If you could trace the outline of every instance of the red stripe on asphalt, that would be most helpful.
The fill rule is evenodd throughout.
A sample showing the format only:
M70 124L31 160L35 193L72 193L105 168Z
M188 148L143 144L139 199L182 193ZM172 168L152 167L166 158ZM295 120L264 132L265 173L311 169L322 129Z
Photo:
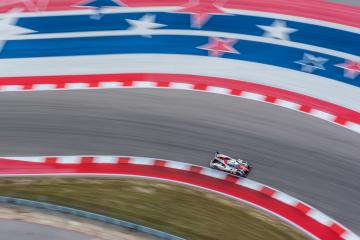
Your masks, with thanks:
M124 157L119 157L117 161L119 164L128 164L130 162L130 158Z
M270 197L276 192L276 191L268 187L265 186L261 188L260 191L261 192Z
M155 160L154 163L155 166L164 167L165 167L166 163L166 161L162 160Z
M330 227L332 230L340 235L341 235L347 231L342 227L336 223L333 223Z
M294 207L296 208L302 212L306 214L309 210L310 211L311 208L308 206L300 202Z
M94 157L81 157L80 163L81 162L83 164L89 164L94 163Z
M298 109L303 112L308 113L311 111L311 107L303 105Z
M56 157L46 157L45 159L45 163L51 164L55 164L57 162L58 158Z

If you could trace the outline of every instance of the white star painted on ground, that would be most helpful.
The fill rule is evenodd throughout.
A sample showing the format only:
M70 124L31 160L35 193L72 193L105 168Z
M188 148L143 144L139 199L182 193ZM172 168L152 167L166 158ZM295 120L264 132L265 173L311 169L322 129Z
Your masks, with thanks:
M0 21L0 53L2 49L2 48L5 44L8 38L10 38L13 36L26 34L35 32L36 31L27 28L19 27L21 26L16 26L17 19L16 14L21 11L18 9L13 9L8 13L1 18Z
M325 70L323 64L328 61L328 59L321 57L315 57L314 55L306 53L304 53L303 59L294 62L302 65L302 69L301 70L306 72L311 73L317 69Z
M129 19L125 19L129 24L130 25L128 29L128 30L133 31L135 32L133 33L138 33L139 35L147 37L151 37L150 33L152 29L156 29L167 26L168 25L156 23L155 20L156 16L151 14L146 14L141 18L137 20Z
M288 28L285 21L277 20L275 20L271 26L258 25L256 26L264 30L265 32L263 36L265 37L269 37L278 39L283 40L290 40L289 35L290 34L299 30L292 28Z

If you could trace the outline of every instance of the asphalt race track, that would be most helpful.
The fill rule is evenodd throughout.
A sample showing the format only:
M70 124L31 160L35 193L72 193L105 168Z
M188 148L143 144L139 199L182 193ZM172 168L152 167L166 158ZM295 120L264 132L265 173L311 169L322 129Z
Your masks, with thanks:
M308 203L346 226L356 233L360 235L360 187L359 183L360 169L360 135L339 126L311 116L280 107L249 100L221 95L197 92L153 89L123 89L119 90L101 90L34 92L12 92L0 94L0 156L77 155L128 155L160 158L192 163L206 166L216 150L235 157L240 157L252 163L254 168L250 178L278 189ZM0 227L1 237L23 240L22 232L27 239L48 239L51 230L51 238L88 239L87 236L61 230L55 232L53 228L12 221L1 221ZM354 35L335 35L350 33L338 31L329 38L299 24L293 27L301 30L291 36L293 42L305 41L311 45L320 43L329 44L327 48L358 55ZM25 57L16 68L14 76L37 75L33 63L27 64L26 59L33 60L30 55L45 57L32 43L37 41L21 43L27 48L17 48L16 41L8 41L2 53L3 61L8 61L7 57ZM352 97L337 87L327 88L315 84L310 90L323 96L342 99L340 105ZM129 66L115 61L104 61L97 68L85 69L85 74L91 74L92 69L99 72L102 65L115 71L122 68L131 72ZM326 67L327 71L317 71L309 77L340 71L334 64L344 59L330 55L325 58L332 58ZM208 53L191 45L181 48L182 41L178 41L170 50L198 51L208 59ZM231 54L224 57L223 62L229 56L242 58L246 57L246 41L242 40L238 46L241 55ZM330 79L345 79L355 90L359 82L346 79L341 70L341 74L325 76ZM46 53L52 56L56 49L61 57L66 46L62 50L60 42L67 42L64 38ZM55 64L56 55L53 64L46 62L49 67L43 70L51 72L64 70L59 63ZM340 2L360 6L360 0L329 0L333 2ZM13 69L3 65L2 75L11 76ZM25 230L14 235L10 232L3 234L3 229L11 230L20 229ZM38 45L39 49L46 45L51 45L52 40L47 39ZM85 51L83 47L74 47L70 44L69 50ZM292 87L296 87L298 83L288 75ZM297 55L282 49L287 53L290 60ZM20 19L19 24L26 28L26 19ZM37 33L47 33L39 24ZM247 33L261 38L260 33L248 32ZM86 54L94 54L95 48L90 48ZM144 40L154 41L160 36L155 36ZM301 34L310 34L306 39L300 38ZM76 65L72 61L75 70L84 71ZM166 19L161 20L161 13L156 13L162 24ZM212 16L212 20L221 19L221 16ZM296 50L302 55L304 49L300 48ZM242 33L246 33L247 28L240 28ZM172 22L168 27L177 28ZM118 45L120 36L114 40ZM210 67L200 60L202 66ZM187 29L191 26L187 24L183 29ZM197 37L188 37L191 41ZM62 74L74 74L69 71ZM154 51L152 43L150 51ZM72 68L64 64L68 70ZM257 29L252 26L248 29ZM276 62L271 56L270 60ZM84 43L84 38L79 42ZM51 27L51 31L57 28Z
M45 240L53 239L60 240L91 240L92 237L77 232L65 230L44 225L29 223L20 221L8 220L0 220L0 229L1 235L0 239L7 239L26 240L30 239Z
M118 154L161 158L194 163L206 166L216 150L248 160L255 166L249 178L267 184L292 195L314 206L356 232L360 233L360 210L357 203L360 202L360 187L358 183L360 168L360 136L344 128L307 115L283 108L248 100L215 94L170 90L131 89L127 90L116 90L66 91L15 93L4 93L0 95L0 153L4 156L59 155L95 154L114 155Z

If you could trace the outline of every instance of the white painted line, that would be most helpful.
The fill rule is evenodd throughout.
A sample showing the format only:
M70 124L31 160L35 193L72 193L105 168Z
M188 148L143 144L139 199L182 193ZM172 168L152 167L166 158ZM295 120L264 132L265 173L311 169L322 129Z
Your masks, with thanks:
M266 96L260 94L248 92L243 91L245 92L242 92L241 97L243 98L250 99L258 101L264 101L266 98Z
M310 109L312 110L308 113L319 118L329 121L333 121L336 117L335 115L330 114L326 112L321 111L316 109Z
M101 164L103 163L108 164L116 164L118 159L118 158L114 156L95 156L94 161L92 162L96 163Z
M360 240L360 238L352 232L351 231L347 229L347 231L340 236L345 240ZM343 227L340 223L339 225Z
M202 168L200 172L200 174L208 176L219 179L225 179L227 176L227 174L223 172L209 168Z
M238 180L236 184L249 188L255 190L260 191L263 186L263 185L259 183L249 179L243 178Z
M56 89L56 84L33 84L31 91L32 90L40 91L45 90L52 90Z
M23 86L21 85L2 85L4 86L0 86L0 91L23 91Z
M89 88L89 84L87 83L66 83L64 88L67 89L85 89Z
M99 82L99 88L121 88L123 84L121 83L123 82Z
M132 87L139 88L155 88L157 86L155 82L145 81L134 81L132 85Z
M37 162L42 163L40 162L45 162L45 157L41 157L36 156L32 157L0 157L0 159L13 160L23 161L30 162Z
M62 164L80 164L81 162L81 156L60 156L62 157L58 157L57 163Z
M231 90L227 88L217 87L212 86L208 86L206 90L206 91L214 93L221 94L229 95L231 92Z
M148 165L154 165L154 163L155 159L151 158L141 157L131 157L129 163L131 164Z
M172 82L169 84L169 88L181 89L188 90L193 90L194 86L193 84L186 83L182 83Z
M174 161L166 161L165 163L165 167L181 170L187 171L190 170L191 166L190 164Z
M291 206L296 206L299 201L299 200L296 199L289 195L279 191L277 191L271 196L274 198L282 202Z
M287 101L286 100L278 99L277 99L274 104L277 105L287 108L295 110L299 110L300 105L296 103Z
M333 220L329 217L321 212L315 209L311 208L306 214L310 217L323 224L323 225L330 226L333 222Z
M345 126L346 127L351 130L356 131L354 132L360 133L360 124L352 123L354 122L347 122Z

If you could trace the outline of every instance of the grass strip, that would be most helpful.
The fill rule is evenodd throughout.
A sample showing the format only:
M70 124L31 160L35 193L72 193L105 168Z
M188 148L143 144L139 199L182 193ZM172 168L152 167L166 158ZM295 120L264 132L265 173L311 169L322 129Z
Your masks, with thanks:
M294 239L292 240L308 239L304 235L278 219L254 208L223 196L194 188L175 184L149 180L127 179L95 178L40 177L38 178L20 178L0 179L0 195L46 202L98 213L139 224L170 233L187 239L226 240L237 240L241 239L252 240L266 240L270 239L285 240Z

